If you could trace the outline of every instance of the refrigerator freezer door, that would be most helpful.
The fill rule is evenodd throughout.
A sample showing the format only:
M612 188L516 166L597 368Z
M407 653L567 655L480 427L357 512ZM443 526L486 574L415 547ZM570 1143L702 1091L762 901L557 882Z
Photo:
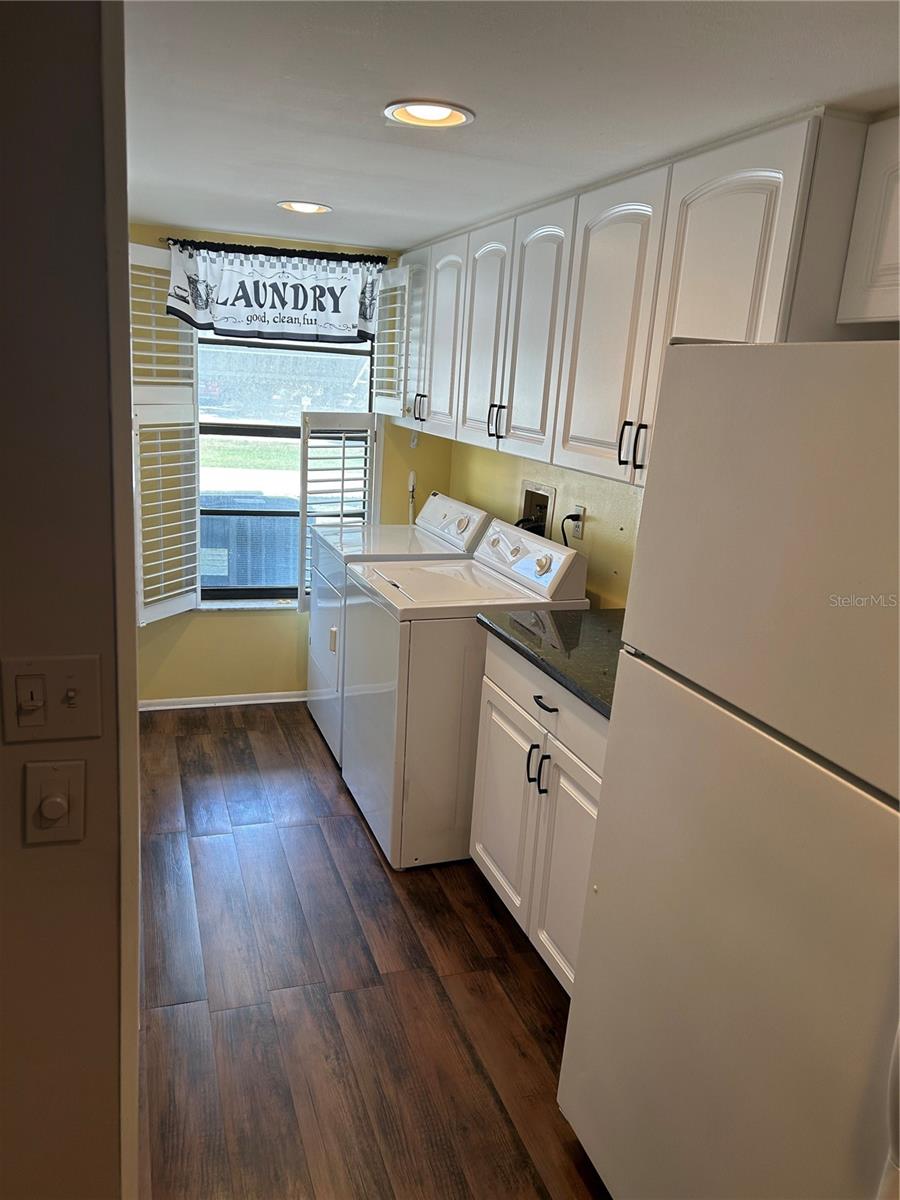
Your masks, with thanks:
M617 680L603 790L588 893L559 1092L559 1103L611 1192L624 1200L823 1200L870 1200L877 1192L888 1149L885 1095L897 1018L897 812L639 659L623 653Z
M896 342L765 345L761 346L682 346L669 349L623 634L629 645L872 785L897 796L897 432L898 354Z

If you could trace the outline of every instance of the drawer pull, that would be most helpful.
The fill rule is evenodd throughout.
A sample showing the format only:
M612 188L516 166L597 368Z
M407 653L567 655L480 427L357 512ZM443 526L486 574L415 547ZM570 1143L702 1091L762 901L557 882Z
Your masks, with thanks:
M533 699L537 706L545 712L552 714L558 713L560 709L547 705L543 700L543 695L533 695Z
M550 790L542 785L542 774L544 763L550 761L550 755L544 752L539 760L536 777L537 789L539 795L547 795Z
M532 774L531 765L533 753L541 748L539 743L532 743L529 749L526 760L526 777L528 782L532 784L537 783L537 776Z
M332 626L329 630L329 651L336 654L337 646L337 626Z

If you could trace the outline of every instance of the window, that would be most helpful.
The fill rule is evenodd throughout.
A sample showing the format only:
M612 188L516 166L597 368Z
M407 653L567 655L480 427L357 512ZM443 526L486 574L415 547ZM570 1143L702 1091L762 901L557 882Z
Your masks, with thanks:
M369 500L371 377L370 346L300 347L200 341L197 356L200 447L200 561L201 595L204 600L297 597L300 568L300 522L356 523L366 520ZM307 456L301 453L302 421L309 414L320 414ZM309 469L309 497L303 496L304 465ZM319 425L321 419L338 427L330 433ZM367 414L358 423L352 414Z

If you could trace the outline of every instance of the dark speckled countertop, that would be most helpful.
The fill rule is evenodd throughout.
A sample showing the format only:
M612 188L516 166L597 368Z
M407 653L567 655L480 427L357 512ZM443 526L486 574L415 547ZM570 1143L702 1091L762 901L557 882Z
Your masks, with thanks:
M477 614L477 619L480 624L565 688L606 717L610 716L625 609L598 609L579 611L548 611L534 610Z

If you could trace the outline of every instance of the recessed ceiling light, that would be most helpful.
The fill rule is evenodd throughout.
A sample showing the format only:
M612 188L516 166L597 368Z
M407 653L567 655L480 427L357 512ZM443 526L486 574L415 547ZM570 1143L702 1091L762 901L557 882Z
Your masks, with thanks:
M277 202L277 206L291 212L303 214L321 214L331 212L332 210L331 206L314 202L302 201L283 201Z
M458 105L436 100L411 99L392 102L384 110L386 118L395 122L425 128L451 128L470 123L476 118L474 112Z

